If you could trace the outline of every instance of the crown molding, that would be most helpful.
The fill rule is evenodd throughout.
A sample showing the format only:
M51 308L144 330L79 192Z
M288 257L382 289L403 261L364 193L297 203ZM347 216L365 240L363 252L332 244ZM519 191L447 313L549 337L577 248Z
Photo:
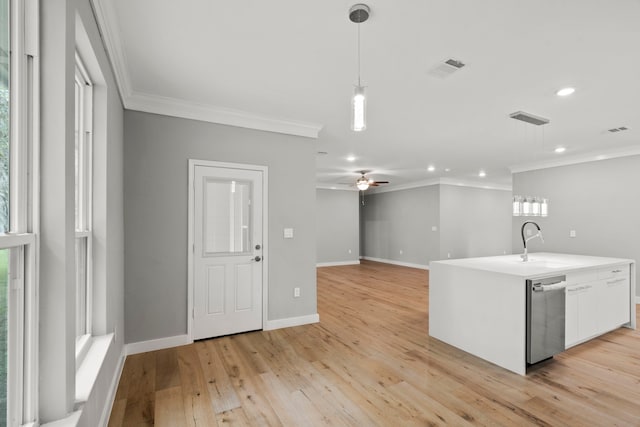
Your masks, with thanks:
M127 61L124 51L121 47L123 46L120 36L120 32L117 18L117 14L114 8L113 1L109 0L92 0L94 14L105 46L106 52L112 67L123 104L125 104L125 100L132 94L132 86L128 72Z
M431 180L420 181L392 186L379 187L372 190L372 193L382 193L417 188L438 185L449 185L485 189L507 191L512 191L512 187L509 185L483 181L481 182L469 180L449 178L436 178Z
M171 116L208 122L252 129L313 138L317 138L322 125L311 123L278 119L237 110L192 102L174 98L133 92L124 102L127 109Z
M511 174L555 167L566 166L577 164L604 160L629 156L640 155L640 146L636 147L627 147L623 149L593 152L581 155L569 156L550 160L520 164L509 167Z
M319 183L316 185L316 189L334 190L347 191L360 191L355 187L350 185L340 184L334 184L334 185L323 183Z
M112 0L92 0L95 16L113 69L123 105L127 109L190 119L245 128L313 138L317 138L323 125L269 117L257 114L213 105L194 103L185 100L142 93L135 91L132 84L126 56L120 36L121 32L118 25L117 13Z

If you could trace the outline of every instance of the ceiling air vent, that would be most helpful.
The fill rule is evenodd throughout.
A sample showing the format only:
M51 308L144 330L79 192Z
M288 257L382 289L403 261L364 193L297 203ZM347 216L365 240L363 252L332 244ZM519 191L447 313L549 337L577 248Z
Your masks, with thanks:
M624 131L628 130L628 128L624 126L616 128L608 129L608 132L614 133L622 131Z
M525 112L520 111L512 113L508 117L536 125L541 125L546 124L550 122L550 120L542 117L536 116Z
M449 59L441 63L436 64L433 68L428 71L427 74L442 79L448 77L465 66L464 62L454 59Z

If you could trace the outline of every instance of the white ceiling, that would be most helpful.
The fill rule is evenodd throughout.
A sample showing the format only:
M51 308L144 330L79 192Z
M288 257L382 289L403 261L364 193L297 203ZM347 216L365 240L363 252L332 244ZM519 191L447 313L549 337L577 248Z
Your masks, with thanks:
M317 184L331 186L357 179L356 170L369 169L373 178L399 185L438 179L510 186L510 166L555 162L615 153L640 153L640 0L537 0L434 0L366 1L372 11L370 19L361 25L362 79L368 90L367 130L358 134L350 131L350 99L357 76L356 48L357 25L348 20L348 10L356 1L282 0L264 1L176 0L93 0L126 108L174 115L317 138L317 160ZM468 65L446 78L434 77L429 71L451 57ZM551 119L549 124L538 127L508 118L509 113L521 110ZM554 91L566 86L576 87L575 95L559 99ZM627 126L630 130L611 134L607 129ZM560 144L568 149L562 155L552 152ZM479 169L486 170L486 178L478 178ZM426 170L428 164L437 167L433 173ZM345 159L350 155L357 157L353 163Z

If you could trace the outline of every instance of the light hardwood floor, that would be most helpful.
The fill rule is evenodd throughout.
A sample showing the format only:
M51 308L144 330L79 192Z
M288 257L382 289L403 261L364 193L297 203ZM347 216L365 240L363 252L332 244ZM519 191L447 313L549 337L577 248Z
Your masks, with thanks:
M190 345L127 357L108 426L176 426L257 425L312 426L321 425L380 426L442 425L640 426L640 332L623 328L571 349L540 365L525 378L493 365L428 336L428 271L370 262L356 266L318 268L318 307L321 323L271 331L250 333L196 342Z

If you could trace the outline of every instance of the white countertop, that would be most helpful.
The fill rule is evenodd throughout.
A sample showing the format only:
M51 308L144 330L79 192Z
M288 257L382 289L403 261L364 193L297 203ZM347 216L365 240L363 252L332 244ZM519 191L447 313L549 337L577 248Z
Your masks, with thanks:
M519 254L499 256L456 259L452 260L433 261L429 264L436 263L499 273L527 278L552 274L598 267L606 267L618 264L633 263L632 259L626 259L553 253L540 252L538 253L529 253L529 262L523 262Z

